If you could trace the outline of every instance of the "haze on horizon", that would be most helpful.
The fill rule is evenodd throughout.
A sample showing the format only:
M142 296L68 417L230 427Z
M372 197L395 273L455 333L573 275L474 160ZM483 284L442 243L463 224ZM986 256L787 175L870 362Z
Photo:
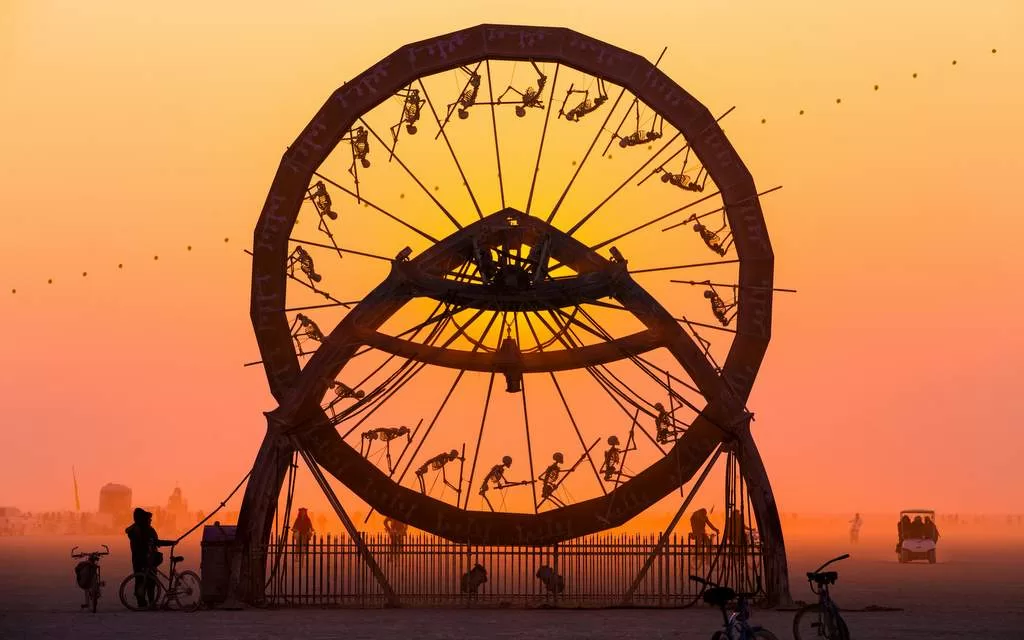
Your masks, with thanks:
M1023 513L1019 388L1024 343L1020 331L1024 294L1012 284L1024 276L1015 185L1022 170L1024 53L1013 48L1024 26L1024 7L1010 1L985 3L966 13L957 3L860 3L856 11L802 0L770 9L752 1L661 8L663 21L606 8L583 15L531 1L510 9L472 9L464 2L447 18L424 4L293 7L143 7L117 2L86 8L70 3L24 3L0 8L0 79L6 88L0 119L5 148L0 154L0 270L6 279L0 294L0 400L7 452L0 468L0 505L32 510L72 509L71 466L77 471L84 509L94 509L100 485L115 481L132 486L139 504L162 504L177 484L196 508L212 509L248 470L266 426L261 412L273 408L261 369L240 366L258 357L248 316L249 264L243 253L282 153L334 88L402 44L481 22L561 24L653 58L668 45L662 68L716 113L737 105L725 128L761 188L785 186L762 200L776 255L776 283L800 293L776 296L773 339L750 400L756 437L782 512L887 512L914 505L961 513ZM386 35L350 25L390 24ZM703 15L699 29L672 29Z

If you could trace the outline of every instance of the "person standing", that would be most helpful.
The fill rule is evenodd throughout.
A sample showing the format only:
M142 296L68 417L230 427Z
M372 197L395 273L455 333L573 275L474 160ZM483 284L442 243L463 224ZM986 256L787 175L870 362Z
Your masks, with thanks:
M135 508L133 512L133 524L125 530L130 542L132 565L134 574L142 574L143 578L136 576L134 592L139 608L145 608L157 605L156 598L156 579L154 575L156 568L162 563L163 555L157 550L159 547L175 545L176 541L160 539L152 524L153 514L141 508Z
M863 521L858 511L850 522L849 520L850 528L850 543L859 543L859 534Z

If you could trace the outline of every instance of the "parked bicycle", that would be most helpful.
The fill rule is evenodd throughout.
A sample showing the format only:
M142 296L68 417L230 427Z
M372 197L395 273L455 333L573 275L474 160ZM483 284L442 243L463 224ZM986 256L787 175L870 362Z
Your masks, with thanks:
M168 573L164 574L159 568L155 567L147 571L133 573L124 579L120 585L119 596L123 605L130 610L137 611L143 609L138 604L136 598L136 589L155 589L146 609L178 609L188 612L196 611L200 605L200 583L199 576L191 570L177 571L177 565L184 561L184 557L174 555L174 546L170 546L170 561Z
M759 626L748 624L751 613L749 601L755 597L760 590L760 580L757 589L754 593L738 593L731 588L722 586L697 576L690 575L690 580L703 585L702 596L704 602L716 607L721 611L723 620L723 630L716 631L712 636L712 640L777 640L776 636L769 631ZM736 610L730 614L727 609L727 604L735 599L737 600Z
M109 555L109 547L102 545L105 551L77 552L78 546L72 547L71 558L82 560L75 566L76 584L84 591L85 603L81 605L82 609L91 608L92 613L96 613L98 602L101 595L101 589L105 584L101 577L99 561L102 556Z
M838 578L838 572L834 571L822 572L824 568L833 563L849 558L850 554L844 554L827 562L814 571L806 574L812 592L818 596L818 602L807 605L797 611L793 623L793 632L795 640L809 640L815 638L824 638L828 640L849 640L850 636L847 626L839 612L839 608L830 596L829 586L835 584Z

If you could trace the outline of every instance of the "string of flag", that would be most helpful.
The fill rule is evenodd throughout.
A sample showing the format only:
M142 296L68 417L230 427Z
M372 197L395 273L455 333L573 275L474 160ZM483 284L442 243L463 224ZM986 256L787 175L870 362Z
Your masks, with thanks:
M74 280L80 278L89 278L90 272L86 270L82 270L79 277L69 277L68 280ZM47 285L52 286L57 284L57 280L53 277L49 277L45 280ZM116 271L123 271L126 267L125 263L119 261L116 265ZM16 295L19 291L18 286L11 286L9 290L11 295ZM879 92L882 88L880 84L876 83L872 85L872 92ZM801 108L797 110L797 115L802 116L807 113L807 108ZM914 72L910 76L911 80L917 80L920 76L919 72ZM834 99L836 105L840 105L843 101L842 96L838 96ZM768 117L761 117L759 122L763 125L768 124ZM160 257L160 253L154 253L152 257L152 261L159 261ZM954 67L958 66L958 59L951 59L950 66ZM185 249L186 253L191 253L193 249L193 245L186 245ZM999 51L997 48L991 48L988 54L993 55ZM229 244L229 237L223 237L223 244Z

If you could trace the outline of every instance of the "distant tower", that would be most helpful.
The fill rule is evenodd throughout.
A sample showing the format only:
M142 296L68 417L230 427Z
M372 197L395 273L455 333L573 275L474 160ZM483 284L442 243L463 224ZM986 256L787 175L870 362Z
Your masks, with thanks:
M100 489L99 502L99 514L110 514L115 526L131 523L132 497L132 489L126 486L109 482Z

